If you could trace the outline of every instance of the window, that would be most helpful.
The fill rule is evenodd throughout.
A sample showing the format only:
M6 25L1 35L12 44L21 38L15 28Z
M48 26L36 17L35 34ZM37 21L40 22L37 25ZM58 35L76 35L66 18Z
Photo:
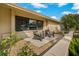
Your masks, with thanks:
M31 30L34 30L43 29L43 21L32 19L31 19L24 17L16 16L16 20L15 23L16 23L15 27L16 31Z
M39 29L43 29L43 21L39 21L38 19L37 24L37 28Z
M34 30L38 28L37 27L36 20L29 20L29 28L30 30Z
M29 23L29 19L24 17L16 16L16 18L15 23L16 23L15 27L16 31L21 31L29 29L28 28Z

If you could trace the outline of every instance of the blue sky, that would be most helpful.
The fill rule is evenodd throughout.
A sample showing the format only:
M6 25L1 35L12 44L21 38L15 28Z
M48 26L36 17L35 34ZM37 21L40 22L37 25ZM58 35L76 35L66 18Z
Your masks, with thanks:
M42 14L48 16L52 18L54 18L59 21L63 15L72 13L73 14L79 14L79 4L77 3L78 4L72 3L19 3L17 4L23 7L31 10Z

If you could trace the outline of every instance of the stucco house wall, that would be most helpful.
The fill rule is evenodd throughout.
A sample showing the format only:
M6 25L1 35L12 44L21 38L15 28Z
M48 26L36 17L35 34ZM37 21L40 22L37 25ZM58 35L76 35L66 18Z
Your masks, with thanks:
M47 19L47 18L42 17L37 15L36 13L34 14L31 13L27 11L23 11L19 9L7 6L8 5L0 4L0 39L1 37L1 36L5 36L5 34L7 34L9 32L15 32L17 34L22 34L24 33L22 32L16 32L15 29L15 19L16 21L15 16L20 16L28 18L31 18L37 20L42 20L44 22L43 27L43 29L50 28L51 30L55 30L56 27L58 27L60 31L60 28L59 23L56 22L52 20L52 21ZM29 30L31 33L32 31L31 29L31 31ZM41 28L41 30L42 30L42 29ZM23 35L23 36L24 36L25 35Z
M5 33L12 31L11 30L11 22L10 17L11 19L10 13L10 9L9 9L5 7L5 8L0 6L0 38L2 34Z

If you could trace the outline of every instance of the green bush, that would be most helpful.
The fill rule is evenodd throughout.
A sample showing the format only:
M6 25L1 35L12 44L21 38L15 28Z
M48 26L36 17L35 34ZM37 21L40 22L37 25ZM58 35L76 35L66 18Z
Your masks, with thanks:
M4 56L8 55L9 51L7 50L12 47L10 46L12 46L18 41L22 39L18 36L15 36L13 32L11 32L9 37L7 38L3 38L1 42L0 43L0 55L3 55L1 56L6 55Z
M8 55L8 51L6 50L0 50L0 56L7 56Z
M74 33L74 38L79 38L79 32L75 32L77 33Z
M21 38L23 37L18 36L17 34L15 37L15 42L17 42L23 39Z
M72 56L79 56L79 38L74 38L71 42L69 48L69 55Z
M17 55L20 56L37 56L37 54L33 52L34 51L27 46L24 46L21 50Z
M1 42L2 49L5 49L11 46L15 43L14 37L14 33L10 33L10 36L7 38L3 38Z

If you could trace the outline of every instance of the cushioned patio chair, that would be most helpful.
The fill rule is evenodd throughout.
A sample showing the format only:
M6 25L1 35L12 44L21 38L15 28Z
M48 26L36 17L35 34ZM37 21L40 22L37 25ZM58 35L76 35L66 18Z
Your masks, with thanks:
M36 39L42 41L43 38L44 40L44 33L42 32L35 31L33 32L34 36L33 39Z

